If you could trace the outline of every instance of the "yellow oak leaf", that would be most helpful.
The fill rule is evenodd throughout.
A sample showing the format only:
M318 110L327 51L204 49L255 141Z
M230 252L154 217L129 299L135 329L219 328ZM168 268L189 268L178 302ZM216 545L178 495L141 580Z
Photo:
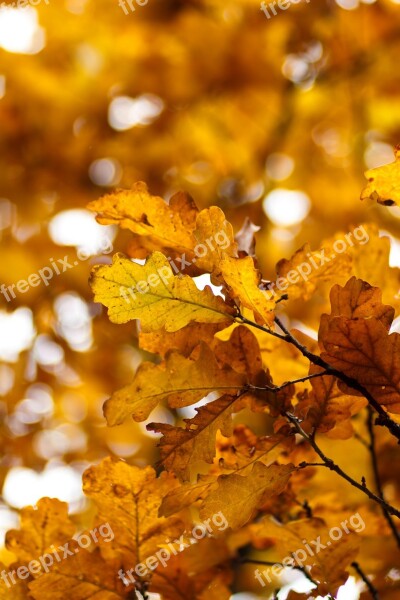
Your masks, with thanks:
M333 247L334 240L326 240L323 244L321 249L317 251L312 251L310 245L306 244L296 251L294 255L289 259L282 259L276 264L277 279L266 291L267 297L277 299L284 294L288 295L290 300L294 300L300 298L307 300L311 298L318 286L335 278L349 275L351 270L351 258L349 254L338 254L333 251Z
M86 470L83 475L83 488L85 495L92 499L98 510L98 523L108 523L114 534L113 540L101 547L103 556L107 558L118 558L123 561L125 567L132 568L154 554L169 539L178 538L185 528L185 522L175 517L166 518L158 516L159 507L164 496L179 484L172 475L163 472L158 479L152 467L139 468L128 464L120 460L118 461L108 458ZM150 577L148 572L144 578Z
M192 251L196 243L193 232L198 211L194 202L188 194L181 192L174 195L168 204L160 197L149 194L147 186L144 182L138 182L133 185L131 190L120 190L89 203L88 209L98 213L97 219L102 225L117 224L122 228L128 229L139 236L141 242L147 242L147 247L151 250L166 248L173 248L180 252Z
M194 233L197 243L194 249L195 258L191 260L195 261L197 267L209 272L219 269L219 263L224 256L237 256L237 245L235 241L232 226L225 218L223 211L219 207L214 206L205 209L198 214Z
M365 176L369 183L363 190L361 194L361 200L370 199L386 206L400 205L400 145L395 148L395 161L391 163L366 171Z
M277 563L287 559L287 566L306 566L311 568L311 576L319 584L316 592L322 595L331 594L335 597L337 589L347 580L348 576L347 568L351 565L357 555L360 544L359 538L354 532L346 533L341 529L341 538L333 541L329 535L329 530L324 521L318 518L303 519L283 524L279 524L269 518L264 520L259 524L254 524L250 526L254 541L259 544L261 540L274 539L278 553ZM309 552L306 543L310 549Z
M203 600L207 598L211 600L229 600L231 593L226 585L232 582L232 572L226 564L230 557L230 553L226 543L221 539L215 539L203 538L189 547L182 553L170 560L166 568L159 568L155 571L149 591L159 594L163 600L175 600L179 598L186 600Z
M91 553L81 548L78 553L55 565L51 571L29 584L30 596L35 600L66 600L66 598L73 598L73 600L86 600L91 597L100 600L114 600L129 599L129 590L118 577L118 572L121 564L117 561L104 560L98 549Z
M391 305L395 306L398 312L400 304L399 290L400 288L400 268L390 266L391 241L388 236L383 235L376 224L372 223L370 224L365 224L361 226L368 237L368 242L364 245L356 245L349 250L352 257L352 274L373 286L378 287L382 290L383 301Z
M163 357L171 350L177 350L184 356L189 356L197 345L203 341L211 348L215 334L225 327L225 323L198 323L192 322L176 332L168 332L163 329L157 331L146 333L140 330L139 337L139 344L140 348Z
M136 264L119 253L113 256L113 265L98 265L92 269L90 284L95 296L95 301L100 302L106 306L111 321L117 323L125 323L133 319L140 319L142 329L147 332L165 328L166 331L173 332L194 321L202 323L227 323L234 318L234 310L224 302L221 297L215 297L208 285L203 291L199 291L191 277L174 275L168 261L163 254L155 251L143 265Z
M75 525L68 519L68 505L56 499L43 498L37 502L37 507L26 507L20 512L21 526L19 530L9 530L6 536L6 545L7 549L15 554L19 561L28 562L33 559L37 559L44 554L48 552L52 552L51 546L62 545L70 539L75 532Z
M272 325L274 317L275 302L269 300L264 291L259 288L261 276L255 267L253 259L249 256L244 258L237 259L232 257L225 256L220 263L221 274L228 288L231 297L239 301L241 305L253 311L257 321L262 324Z
M28 580L18 578L15 571L20 566L17 564L10 564L7 566L0 562L0 571L1 575L0 584L0 600L29 600ZM7 573L14 571L14 576L15 584L13 583L11 578Z
M187 193L177 192L167 204L161 197L150 195L145 183L139 182L134 184L131 190L120 190L88 204L88 208L97 214L98 222L105 225L118 224L121 228L128 229L134 233L136 237L130 242L129 251L133 257L143 258L151 251L162 251L184 260L182 268L195 264L198 269L212 272L223 255L237 256L237 248L231 224L226 220L223 211L214 205L199 212L193 200Z
M175 351L168 354L165 361L159 365L147 362L141 364L131 384L113 394L111 398L104 404L104 411L108 424L112 426L120 424L130 415L137 421L145 421L158 403L167 399L171 407L181 407L193 404L211 392L216 391L234 394L243 387L246 382L246 377L242 374L236 372L228 366L219 367L215 357L211 350L202 344L196 357L185 358Z
M203 502L200 511L200 515L204 520L221 511L222 511L232 530L243 526L255 513L266 497L279 494L284 491L294 470L293 465L273 465L267 466L260 462L256 462L248 475L244 476L236 474L223 475L218 478L218 487L208 495Z
M199 475L196 483L185 483L167 493L163 499L159 511L159 515L162 516L168 517L188 507L200 499L204 498L209 491L217 486L217 480L215 474L209 474L207 475Z

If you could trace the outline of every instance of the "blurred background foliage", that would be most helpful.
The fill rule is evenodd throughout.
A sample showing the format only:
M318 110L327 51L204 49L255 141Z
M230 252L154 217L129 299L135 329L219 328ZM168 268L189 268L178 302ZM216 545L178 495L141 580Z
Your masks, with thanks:
M8 286L67 256L73 268L9 300L0 295L0 407L1 483L0 529L8 529L16 520L15 510L47 494L70 502L74 513L85 509L81 488L81 473L88 465L109 454L123 457L136 466L153 463L157 457L154 435L133 421L114 429L106 429L101 404L110 393L126 384L145 355L137 349L135 325L113 326L99 306L93 304L87 282L91 265L110 260L110 249L128 252L129 233L99 226L85 208L88 202L115 188L129 188L136 180L146 181L151 192L168 198L180 188L192 193L200 209L216 203L238 231L247 216L262 229L257 235L257 251L264 278L273 279L277 260L291 256L307 240L317 250L325 238L371 220L392 237L391 265L400 266L400 210L359 202L364 170L393 161L393 146L400 142L400 5L398 0L313 0L299 3L267 20L257 0L152 0L127 15L116 0L43 0L34 8L0 8L0 282ZM315 311L316 297L309 304L298 301L296 316L316 330L320 311ZM173 415L162 409L163 415L153 413L151 421L173 421ZM77 260L78 249L91 251L87 260Z

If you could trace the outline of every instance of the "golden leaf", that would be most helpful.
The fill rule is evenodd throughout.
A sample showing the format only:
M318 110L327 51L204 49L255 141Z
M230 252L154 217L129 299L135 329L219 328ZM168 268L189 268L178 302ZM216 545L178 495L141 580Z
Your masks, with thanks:
M29 584L31 597L35 600L64 600L69 597L75 600L86 600L91 597L100 600L113 600L128 599L128 589L118 577L118 571L121 564L117 561L104 560L98 549L91 553L81 548L78 553L54 566L53 570Z
M274 465L266 466L260 462L256 462L249 475L243 476L235 474L223 475L218 478L218 488L210 493L203 502L200 511L201 516L204 520L221 511L222 511L232 530L238 528L245 524L254 514L266 496L277 495L284 491L294 469L293 465Z
M196 243L192 233L195 227L195 222L198 211L194 202L188 194L181 192L174 195L168 205L161 197L149 195L147 185L143 182L136 182L130 190L120 190L89 203L88 209L98 213L97 219L102 225L117 224L122 228L128 229L139 236L141 240L151 244L150 249L155 250L165 248L173 248L180 252L191 251Z
M215 439L219 429L224 436L231 436L233 429L232 414L239 411L243 406L243 399L239 399L229 396L224 396L197 409L197 415L192 419L185 419L186 427L182 428L160 423L155 423L147 426L148 429L164 434L159 444L162 462L166 469L172 471L184 480L190 479L190 468L196 465L199 460L212 463L216 452Z
M68 517L68 505L56 499L43 498L37 502L37 508L31 507L27 507L21 510L21 528L18 530L11 530L7 533L6 540L6 545L7 549L14 553L20 561L28 562L33 559L37 560L41 556L46 553L52 551L49 547L63 544L71 538L75 532L75 527Z
M83 489L86 495L93 500L98 510L98 523L109 523L115 537L110 543L102 545L102 554L107 558L120 558L126 567L133 567L155 553L167 539L179 537L186 525L176 517L165 518L157 515L163 497L178 484L172 475L162 474L158 479L152 467L139 468L120 461L107 458L98 465L90 467L83 475Z
M357 555L360 543L358 538L354 532L347 533L343 531L340 539L331 542L328 528L323 520L318 518L304 519L283 524L278 524L269 518L264 520L259 524L250 525L255 541L259 543L261 539L274 539L279 555L277 562L293 556L292 565L298 565L296 558L303 565L311 568L310 574L319 584L316 591L322 595L331 594L336 597L336 591L349 578L346 570L350 565ZM323 543L321 547L317 544L317 540ZM308 543L309 551L305 543Z
M361 200L370 199L386 206L400 205L400 145L395 148L395 161L391 163L366 171L365 176L369 182L362 192L361 196Z
M220 263L221 274L228 287L231 297L238 300L245 307L253 311L258 322L263 324L272 325L274 318L275 303L268 299L268 296L259 287L261 279L261 275L255 268L253 259L249 257L238 259L225 256Z
M203 291L198 290L193 280L188 276L175 276L166 258L160 252L154 252L144 265L139 265L119 254L113 256L113 265L98 265L92 269L90 282L96 301L106 305L111 322L125 323L133 319L140 319L143 331L153 331L163 328L170 332L175 332L191 322L210 323L227 323L233 319L234 311L219 297L214 296L210 288L206 287Z
M141 364L134 378L133 383L114 393L104 406L104 411L108 424L113 426L121 424L129 414L137 421L145 420L160 401L168 400L171 407L181 407L193 404L214 390L233 394L243 387L246 381L245 376L235 372L228 366L219 367L213 352L202 344L197 357L186 358L174 351L168 354L165 361L159 365L147 362Z

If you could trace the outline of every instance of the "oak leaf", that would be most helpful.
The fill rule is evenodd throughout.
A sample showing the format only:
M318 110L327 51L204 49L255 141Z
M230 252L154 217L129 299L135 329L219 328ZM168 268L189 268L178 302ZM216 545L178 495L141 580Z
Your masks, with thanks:
M219 207L213 206L198 213L196 221L196 227L194 234L197 243L194 249L196 266L210 273L219 269L219 263L224 256L229 256L233 257L237 256L237 245L235 241L232 226L225 218L223 211ZM201 254L199 252L201 246Z
M223 278L228 288L231 297L239 301L241 305L253 311L258 322L270 326L273 324L274 316L275 302L269 300L267 295L259 287L261 280L261 275L255 267L253 258L247 257L238 259L225 256L221 261L219 267Z
M143 265L136 264L120 254L113 255L113 265L96 265L91 272L90 284L95 296L95 301L100 302L107 307L110 320L115 323L125 323L133 319L140 319L142 331L154 331L164 327L166 331L173 332L194 321L202 323L227 323L233 319L234 310L224 302L222 298L214 296L209 286L200 292L191 277L174 275L168 261L162 253L154 252Z
M114 535L114 540L101 546L103 557L108 558L118 558L123 561L125 566L130 568L152 556L167 539L178 538L185 528L185 523L180 519L159 517L158 513L163 497L178 484L172 475L163 473L158 479L152 467L139 468L120 461L113 460L108 458L86 470L83 475L83 488L85 495L92 499L97 508L97 519L99 523L109 523Z
M371 169L364 173L369 182L362 192L361 196L361 200L370 199L386 206L400 205L400 145L395 148L395 162Z
M369 318L373 317L379 320L389 332L395 313L394 309L391 306L382 304L382 294L379 288L373 287L368 283L352 276L344 287L337 285L333 286L330 293L331 311L330 315L322 314L319 331L319 336L322 340L329 326L330 319L334 317L341 316L351 319L362 318Z
M273 465L267 466L260 462L255 462L251 472L245 476L234 474L220 476L217 481L218 487L207 496L202 504L200 511L201 516L204 520L221 511L222 511L232 530L243 526L255 513L265 497L280 494L286 487L294 469L293 465Z
M336 377L329 375L323 375L323 376L311 379L310 384L312 388L311 392L305 391L300 397L299 403L295 406L295 413L302 421L302 428L307 431L310 429L315 432L324 433L329 437L335 439L349 439L354 433L351 421L352 416L357 413L368 404L365 398L358 398L346 394L339 389ZM322 368L313 365L310 369L310 375L322 372Z
M233 430L232 415L243 407L244 400L226 395L197 409L197 415L192 419L185 419L186 428L176 427L167 424L157 423L148 425L147 429L164 434L159 444L162 463L167 470L172 471L184 480L188 480L190 476L190 468L196 465L199 460L212 463L216 452L215 441L216 435L219 430L225 436L230 436Z
M193 232L198 211L194 202L188 194L179 192L173 196L168 205L161 197L150 195L147 186L144 182L138 182L133 185L131 190L120 190L89 203L88 209L98 213L97 218L98 222L104 225L117 224L122 228L128 229L141 238L139 240L152 250L167 248L173 248L180 252L191 251L196 244Z
M388 335L387 329L378 318L361 319L349 319L342 316L330 319L328 329L323 331L321 341L325 350L321 355L323 359L336 369L355 379L367 389L381 405L387 407L390 412L400 413L400 334L396 333Z
M334 239L330 239L323 242L321 249L317 251L312 251L309 244L305 244L298 250L294 254L290 259L283 259L278 262L276 266L277 278L276 283L280 285L281 289L272 286L266 290L268 297L280 297L285 294L288 295L290 300L301 298L305 300L309 300L317 288L322 284L332 280L332 278L343 278L350 274L351 266L351 258L349 254L337 254L333 249Z
M113 394L111 398L104 404L104 411L108 424L113 426L120 424L130 415L137 421L145 421L158 403L167 399L171 407L181 407L193 404L213 391L235 394L246 382L246 377L242 374L236 372L227 365L220 368L212 351L202 344L196 357L186 358L174 351L168 354L164 362L159 365L147 362L141 364L131 384Z
M347 569L353 561L357 555L360 543L358 537L353 533L345 534L342 530L342 537L336 541L330 541L329 531L324 521L318 518L304 519L283 524L279 524L268 518L261 523L250 526L256 544L260 543L262 539L268 540L269 538L274 540L279 554L278 562L287 557L296 556L296 551L302 549L302 554L298 553L298 557L304 566L311 568L310 574L319 584L314 593L323 595L330 594L335 597L337 589L348 579ZM306 543L311 547L311 552L306 552ZM322 546L317 545L317 541L321 542ZM293 561L295 567L297 562Z
M56 499L43 498L37 502L37 507L27 507L22 510L20 515L21 525L19 530L10 530L6 536L6 545L7 549L15 554L20 562L28 562L33 559L37 560L41 556L46 553L52 553L51 546L62 545L72 537L75 532L75 525L68 519L68 505Z
M118 571L120 567L120 562L116 560L112 561L103 559L98 548L93 553L80 548L78 553L55 565L50 572L30 583L29 588L31 597L35 600L64 600L69 597L78 600L86 600L91 597L97 600L115 600L128 599L128 589L118 577Z
M225 327L224 323L201 323L191 322L183 328L175 332L168 332L163 329L146 333L140 330L139 337L139 344L140 348L163 357L171 350L178 350L184 356L189 356L200 342L204 342L211 347L216 333Z

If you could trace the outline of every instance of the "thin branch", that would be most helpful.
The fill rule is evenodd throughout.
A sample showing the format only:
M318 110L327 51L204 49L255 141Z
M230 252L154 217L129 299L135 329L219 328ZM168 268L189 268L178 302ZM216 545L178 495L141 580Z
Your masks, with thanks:
M321 377L327 374L328 371L312 374L298 379L286 382L279 386L270 387L272 386L266 386L260 387L249 384L248 388L262 391L266 391L277 392L292 384L301 383L309 380L314 378Z
M286 341L286 336L284 336L280 334L269 328L267 328L252 321L242 316L239 312L235 320L238 322L249 325L260 330L280 339L284 341Z
M350 564L355 570L361 578L363 580L372 596L373 600L380 600L378 590L374 587L372 583L365 574L358 563L354 562Z
M359 441L362 445L368 449L369 449L370 445L369 444L358 432L354 431L353 435L355 439Z
M380 498L385 501L382 484L380 476L376 448L376 441L373 420L373 414L372 410L368 405L368 413L367 424L370 440L369 449L371 457L376 489ZM391 529L399 549L400 547L400 533L397 529L396 525L393 520L392 517L385 507L382 507L382 511Z
M295 427L299 434L307 441L308 441L315 451L323 461L323 466L335 472L348 482L354 487L360 490L372 500L376 502L386 509L389 514L400 518L400 511L390 505L384 500L369 490L365 484L358 482L346 473L331 459L329 459L318 445L313 437L309 436L302 428L297 418L293 415L287 412L283 413ZM304 462L304 467L299 468L303 468L309 464ZM317 467L317 462L313 464Z

